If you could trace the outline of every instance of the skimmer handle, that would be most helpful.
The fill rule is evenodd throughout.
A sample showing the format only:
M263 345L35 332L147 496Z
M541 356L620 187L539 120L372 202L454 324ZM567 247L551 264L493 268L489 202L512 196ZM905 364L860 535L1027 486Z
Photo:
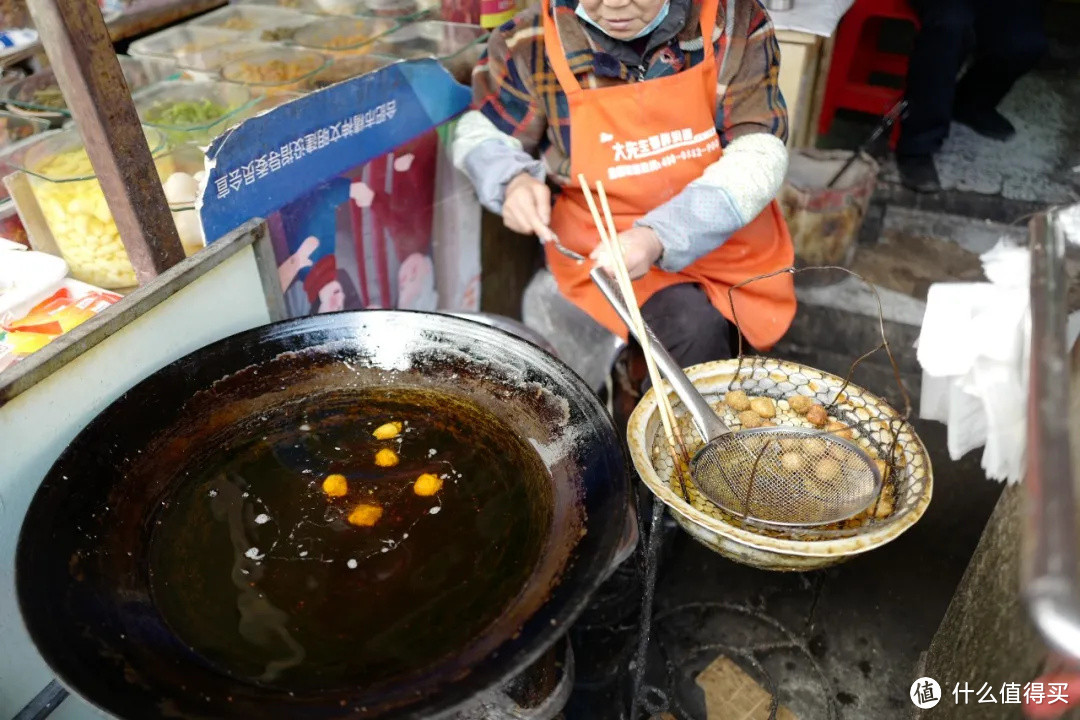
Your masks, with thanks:
M706 442L728 433L730 429L723 423L685 374L681 368L656 338L649 326L643 322L648 338L638 338L629 311L618 289L606 272L599 268L595 268L590 273L591 277L617 313L642 346L647 344L657 365L672 387L676 394L688 409L699 431Z

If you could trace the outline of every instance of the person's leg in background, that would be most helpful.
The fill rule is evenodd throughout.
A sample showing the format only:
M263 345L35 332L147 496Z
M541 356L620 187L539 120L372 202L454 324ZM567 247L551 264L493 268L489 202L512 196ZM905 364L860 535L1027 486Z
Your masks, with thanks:
M657 338L672 356L679 366L684 368L701 363L733 357L730 336L731 324L710 301L701 286L689 283L672 286L656 293L642 307L642 318L652 329ZM643 388L647 388L650 384L647 375L643 379Z
M1044 24L1043 0L979 0L975 22L976 38L975 59L957 87L955 111L955 118L980 134L993 139L1006 140L1015 135L1015 127L997 109L998 105L1022 76L1036 67L1048 49L1048 40Z
M682 368L704 362L733 357L732 326L720 312L710 303L704 291L696 284L679 284L656 293L642 306L642 316L661 342ZM640 346L632 340L617 360L613 372L614 395L612 405L617 428L622 432L630 415L641 396L651 385Z
M913 0L912 4L920 18L921 28L916 38L909 64L906 95L908 106L897 151L897 162L903 183L911 189L921 192L935 192L940 190L940 181L932 158L948 134L953 112L957 76L970 49L977 15L975 5L985 0Z

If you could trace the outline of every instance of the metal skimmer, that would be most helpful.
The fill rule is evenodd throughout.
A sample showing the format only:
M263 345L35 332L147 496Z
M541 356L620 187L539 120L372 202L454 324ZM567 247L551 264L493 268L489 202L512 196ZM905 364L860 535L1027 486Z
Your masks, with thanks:
M715 413L678 365L646 327L647 338L637 338L642 345L648 345L658 366L692 417L706 444L693 458L691 464L692 480L704 496L727 512L754 522L785 526L808 526L833 524L857 515L875 503L881 490L882 477L870 456L853 442L823 431L791 427L769 427L732 431ZM596 269L590 275L633 333L629 314L619 291L603 271Z

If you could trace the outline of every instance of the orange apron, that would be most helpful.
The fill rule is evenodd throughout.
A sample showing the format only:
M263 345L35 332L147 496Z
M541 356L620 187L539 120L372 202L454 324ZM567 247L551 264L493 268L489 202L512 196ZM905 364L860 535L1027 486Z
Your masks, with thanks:
M680 192L723 154L715 127L717 76L715 53L707 51L702 63L667 77L584 90L569 67L548 0L543 1L545 51L569 105L571 132L571 181L554 203L551 228L564 246L588 256L600 240L576 176L581 172L590 183L603 182L618 232L626 231L645 214ZM728 291L731 285L793 265L793 244L778 204L774 200L760 215L716 249L676 274L654 268L633 284L640 304L665 287L691 282L702 286L710 300L729 320L733 320ZM792 276L786 274L749 284L735 291L735 309L743 336L757 349L768 349L785 334L794 316L796 304ZM606 328L625 339L628 331L589 277L590 263L576 263L545 243L547 263L562 293ZM702 37L711 39L720 0L705 0L701 13Z

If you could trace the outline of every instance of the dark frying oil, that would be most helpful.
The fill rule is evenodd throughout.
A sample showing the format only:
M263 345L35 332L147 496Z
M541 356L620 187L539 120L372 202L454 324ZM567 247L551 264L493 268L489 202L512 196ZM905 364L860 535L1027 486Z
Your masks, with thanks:
M151 584L159 610L181 640L223 670L239 678L300 691L376 683L447 657L484 630L521 591L537 561L551 520L551 492L542 462L533 448L491 415L457 399L425 390L339 393L308 400L303 407L281 408L253 421L245 439L222 449L211 469L194 470L164 504L151 541ZM377 504L385 511L375 527L356 527L346 522L350 510L360 503ZM434 497L417 497L411 485L422 472L443 477L442 490ZM322 492L322 480L333 472L348 479L348 496L331 500ZM404 421L406 430L395 441L376 441L371 431L387 421ZM374 455L386 446L400 454L400 465L386 469L375 466Z

